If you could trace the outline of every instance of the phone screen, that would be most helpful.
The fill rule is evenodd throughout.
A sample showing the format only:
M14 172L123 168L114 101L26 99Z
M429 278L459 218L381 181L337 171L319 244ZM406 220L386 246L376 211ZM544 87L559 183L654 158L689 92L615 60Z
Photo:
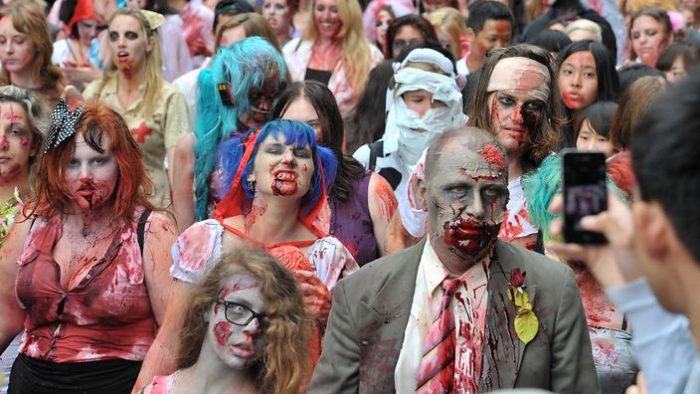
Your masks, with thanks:
M595 152L582 152L565 150L562 155L563 171L564 219L564 237L566 242L582 244L602 244L607 242L604 234L582 230L580 222L583 217L600 213L607 210L606 166L604 153Z

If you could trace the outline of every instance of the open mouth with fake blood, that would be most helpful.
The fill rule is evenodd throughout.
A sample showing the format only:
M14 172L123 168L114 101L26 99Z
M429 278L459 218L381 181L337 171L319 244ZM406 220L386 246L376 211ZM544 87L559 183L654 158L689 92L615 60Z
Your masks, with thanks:
M445 223L443 227L444 231L443 237L443 241L449 246L471 254L481 250L495 237L495 233L497 233L498 229L494 231L493 226L488 225L469 220L459 219L455 221Z
M76 192L76 196L80 205L87 205L87 207L92 208L93 204L93 198L95 194L95 186L91 183L83 183ZM80 200L84 201L86 204L80 204Z
M298 188L297 179L298 175L295 171L286 169L281 169L273 172L273 180L272 189L274 194L283 196L292 195L296 193Z

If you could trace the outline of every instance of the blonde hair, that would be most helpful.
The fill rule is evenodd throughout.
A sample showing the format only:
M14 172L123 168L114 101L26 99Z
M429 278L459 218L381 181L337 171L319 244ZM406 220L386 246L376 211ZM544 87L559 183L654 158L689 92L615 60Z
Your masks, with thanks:
M598 42L602 42L602 31L600 26L596 23L592 21L585 19L579 19L568 24L565 29L565 34L570 35L574 31L578 30L582 30L593 34L595 38L594 37L594 41Z
M47 22L40 3L36 1L15 1L0 9L0 18L9 17L15 29L20 33L27 35L34 48L34 54L31 62L28 66L31 70L33 78L39 82L39 93L46 92L48 96L58 97L63 89L63 75L59 67L52 63L53 46ZM0 75L0 85L6 85L12 84L8 71L4 68Z
M342 41L341 48L341 57L338 62L344 62L347 73L347 78L354 92L361 93L369 77L371 57L370 56L370 44L365 35L362 20L362 12L358 1L354 0L336 0L339 17L342 23L342 26L336 37ZM315 6L314 0L309 15L310 20L302 37L303 40L316 41L320 36L313 20L313 10Z
M442 7L430 13L427 17L428 21L433 25L438 35L442 33L447 35L451 38L450 49L456 59L462 59L461 40L467 32L463 17L457 9L450 7Z
M186 368L192 366L198 359L208 326L205 316L210 311L220 292L223 281L237 274L251 274L261 281L261 293L266 306L267 323L263 325L264 349L256 378L256 382L260 392L297 394L301 391L307 375L308 351L310 340L310 322L305 313L301 296L294 278L290 272L270 254L262 250L249 247L241 247L230 253L223 255L197 288L190 300L190 304L186 314L178 351L178 368Z
M666 11L674 11L678 10L678 1L674 0L621 0L619 8L624 15L633 15L643 9L650 7L657 7L662 9Z
M237 27L242 26L245 32L246 37L258 36L267 40L278 52L282 52L279 42L274 31L262 15L254 12L246 13L238 14L234 16L224 24L218 28L216 36L216 45L218 50L224 32Z
M157 101L160 97L163 84L162 74L161 53L158 33L156 29L152 29L148 20L141 10L129 7L125 7L116 11L110 19L109 25L118 16L124 15L132 17L138 20L144 32L146 39L150 41L151 47L151 51L146 53L146 66L144 82L143 98L145 117L150 120L155 110L155 106ZM118 70L115 62L112 56L106 72L98 87L97 91L99 96L107 81L116 77Z

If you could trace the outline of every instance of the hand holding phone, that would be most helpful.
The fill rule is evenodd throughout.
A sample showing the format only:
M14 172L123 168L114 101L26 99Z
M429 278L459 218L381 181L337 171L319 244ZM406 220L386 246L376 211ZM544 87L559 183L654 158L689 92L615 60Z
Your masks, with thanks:
M599 152L583 152L567 149L562 152L562 178L564 202L564 238L567 243L588 244L604 244L608 242L602 233L583 230L581 226L581 219L586 216L595 215L607 210L607 189L606 184L607 174L604 154Z

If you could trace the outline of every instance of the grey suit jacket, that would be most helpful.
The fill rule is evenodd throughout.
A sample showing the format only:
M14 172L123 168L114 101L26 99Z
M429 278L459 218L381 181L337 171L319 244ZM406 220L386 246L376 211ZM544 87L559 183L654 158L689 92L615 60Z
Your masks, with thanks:
M487 321L483 352L483 364L479 392L486 392L502 388L540 388L559 393L574 393L593 394L599 391L585 316L573 272L566 266L516 246L496 241L496 260L489 267ZM311 386L311 393L395 393L394 374L411 308L418 268L425 240L397 254L377 260L345 279L341 280L334 290L332 308L323 343L323 353L314 371ZM526 346L516 336L513 323L516 310L508 295L510 273L516 267L526 272L525 285L540 325L537 336Z

